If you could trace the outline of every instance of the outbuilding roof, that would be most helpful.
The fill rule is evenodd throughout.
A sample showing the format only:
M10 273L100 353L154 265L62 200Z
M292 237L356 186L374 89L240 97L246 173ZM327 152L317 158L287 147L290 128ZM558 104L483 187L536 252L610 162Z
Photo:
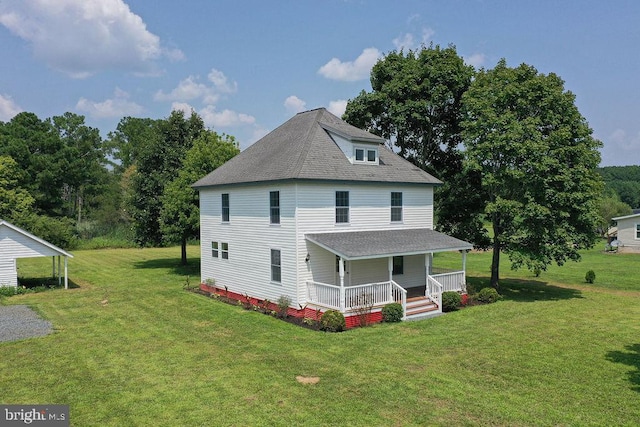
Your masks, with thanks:
M324 109L324 108L299 113L236 156L192 185L196 188L215 186L289 180L308 180L353 181L387 183L405 183L435 185L442 184L439 180L396 154L384 145L384 139L349 124ZM378 143L379 165L352 164L332 138L331 133L353 142Z
M474 246L470 243L427 228L419 228L415 229L400 229L365 231L338 232L328 233L306 234L305 239L347 260L366 259L393 256L401 256L459 250L470 250Z

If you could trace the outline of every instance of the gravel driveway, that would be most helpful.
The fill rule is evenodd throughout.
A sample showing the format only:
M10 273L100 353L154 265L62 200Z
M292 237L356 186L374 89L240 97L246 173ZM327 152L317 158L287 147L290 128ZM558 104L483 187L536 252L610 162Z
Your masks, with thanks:
M51 323L40 318L38 314L26 305L14 305L12 306L0 306L0 342L11 341L47 335L52 332L52 327Z

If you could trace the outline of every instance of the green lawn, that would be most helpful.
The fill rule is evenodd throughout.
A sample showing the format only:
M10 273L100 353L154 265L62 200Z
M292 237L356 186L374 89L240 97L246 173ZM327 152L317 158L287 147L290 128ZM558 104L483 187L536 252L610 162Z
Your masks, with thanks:
M595 250L585 253L584 262L551 269L537 278L527 272L512 272L504 262L502 290L507 299L496 304L473 307L428 320L398 324L383 324L338 334L315 332L181 290L187 275L198 278L197 247L189 247L194 264L187 268L178 268L179 248L77 251L69 264L70 278L79 288L5 298L4 304L29 304L55 325L55 333L46 337L0 344L0 402L5 403L70 403L72 426L217 425L387 425L392 426L431 425L639 425L640 416L640 256L605 255ZM468 273L476 283L486 280L490 253L473 253L468 255ZM50 272L50 259L19 261L20 271L26 275L45 275ZM295 381L296 375L320 376L320 383L306 386ZM436 257L436 264L460 263L459 255ZM595 285L585 285L583 276L589 268L597 273Z

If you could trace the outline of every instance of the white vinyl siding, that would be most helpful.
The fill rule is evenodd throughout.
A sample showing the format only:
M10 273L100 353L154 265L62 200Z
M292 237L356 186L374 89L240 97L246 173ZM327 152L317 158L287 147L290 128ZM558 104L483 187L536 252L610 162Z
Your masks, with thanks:
M217 287L227 286L230 291L248 295L257 298L275 301L283 294L292 296L293 304L298 303L294 298L297 292L296 263L293 258L296 254L295 225L295 185L278 185L280 208L280 224L277 228L270 225L270 215L269 194L272 189L268 185L237 188L230 192L226 189L202 189L200 194L201 216L201 247L206 249L206 254L201 254L201 280L215 279ZM271 273L270 250L275 244L281 251L281 283L277 285L271 282ZM232 193L231 199L233 214L232 220L225 225L220 222L222 193ZM213 241L219 242L220 258L216 259L211 257L209 252ZM222 259L224 248L221 243L227 244L228 259Z
M617 220L617 226L618 230L617 234L617 238L623 247L629 247L640 248L640 216L633 215L629 218L625 218Z
M314 280L325 283L336 284L335 255L305 240L305 234L325 232L404 228L433 228L433 189L429 186L404 186L351 183L347 185L328 183L299 183L295 184L278 184L277 188L266 184L247 187L232 187L233 218L229 224L221 224L221 194L231 192L226 189L202 189L200 197L201 213L202 280L215 279L217 286L254 297L274 301L282 295L290 295L293 305L306 303L306 280ZM366 283L370 281L389 280L388 258L350 262L344 285ZM424 284L424 258L404 257L404 274L397 277L410 284ZM349 224L347 228L335 222L335 191L349 191ZM390 192L403 192L403 222L390 224ZM281 254L281 284L271 282L270 249L279 249ZM279 193L280 211L280 227L271 227L269 193L278 189ZM228 261L211 257L212 241L228 243L230 254ZM308 253L310 261L304 262Z

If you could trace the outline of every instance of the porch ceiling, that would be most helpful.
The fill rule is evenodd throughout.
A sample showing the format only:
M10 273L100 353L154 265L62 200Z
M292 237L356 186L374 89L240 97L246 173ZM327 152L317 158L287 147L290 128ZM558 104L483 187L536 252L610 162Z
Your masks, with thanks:
M424 228L417 229L403 229L368 231L353 231L329 233L306 234L305 239L347 260L367 259L391 256L398 256L472 249L472 244L433 230Z

